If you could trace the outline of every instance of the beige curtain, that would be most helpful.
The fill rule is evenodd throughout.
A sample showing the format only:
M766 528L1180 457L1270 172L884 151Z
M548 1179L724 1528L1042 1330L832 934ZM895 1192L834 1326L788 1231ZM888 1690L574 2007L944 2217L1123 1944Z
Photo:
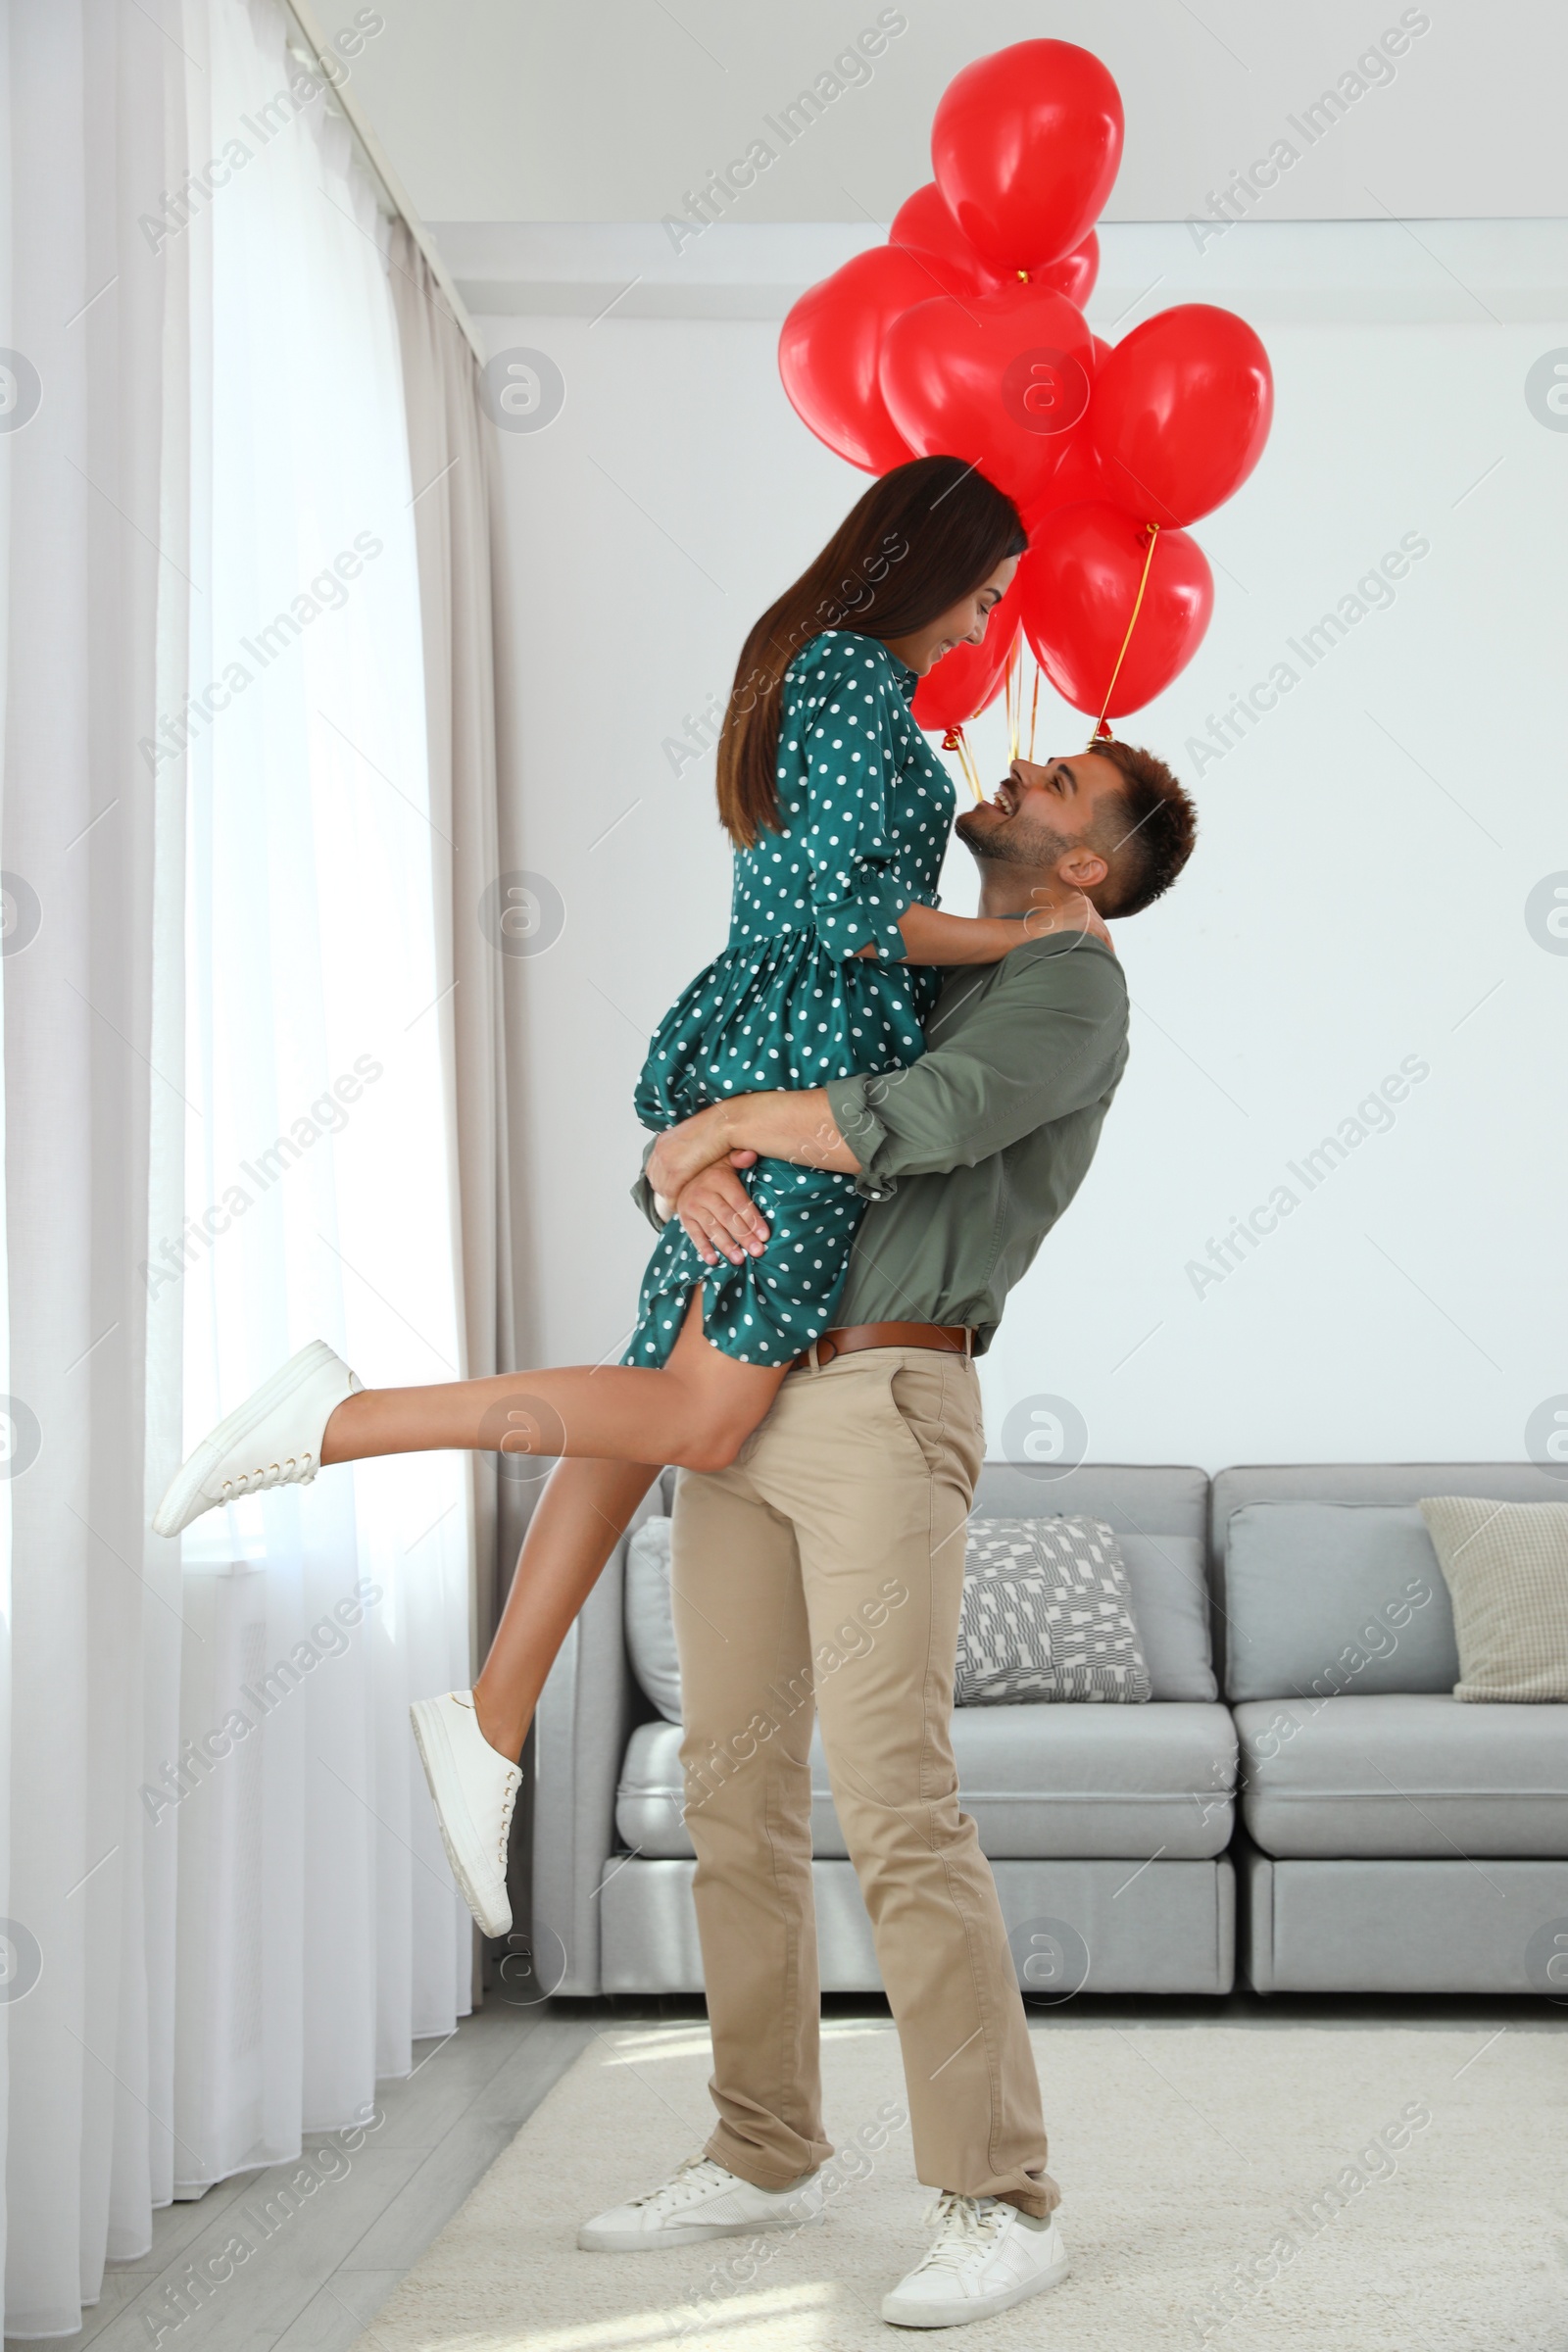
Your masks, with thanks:
M481 924L481 898L499 872L492 581L490 425L479 404L479 368L466 338L405 222L392 223L391 275L401 342L423 620L431 808L435 829L438 968L451 982L442 1003L459 1266L467 1378L514 1368L515 1360L502 960ZM521 1531L498 1519L498 1485L492 1456L471 1454L476 1541L473 1599L475 1664L488 1642Z

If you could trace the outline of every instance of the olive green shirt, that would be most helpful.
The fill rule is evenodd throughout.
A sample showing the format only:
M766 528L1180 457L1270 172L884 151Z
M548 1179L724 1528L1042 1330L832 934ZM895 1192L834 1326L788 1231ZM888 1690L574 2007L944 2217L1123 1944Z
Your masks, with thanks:
M1127 1056L1127 990L1120 963L1103 944L1077 933L1044 936L993 964L950 971L927 1028L928 1052L906 1070L829 1080L824 1088L838 1128L862 1164L857 1187L872 1203L858 1230L836 1321L841 1326L900 1319L973 1326L977 1353L988 1348L1009 1293L1083 1182Z
M836 1324L922 1320L975 1328L977 1353L989 1347L1009 1289L1020 1279L1082 1183L1127 1057L1127 990L1118 958L1098 941L1075 932L1043 936L993 964L951 970L926 1029L928 1052L906 1069L827 1080L825 1093L840 1131L862 1165L856 1185L871 1203L857 1235ZM635 1197L657 1224L650 1187L641 1178Z

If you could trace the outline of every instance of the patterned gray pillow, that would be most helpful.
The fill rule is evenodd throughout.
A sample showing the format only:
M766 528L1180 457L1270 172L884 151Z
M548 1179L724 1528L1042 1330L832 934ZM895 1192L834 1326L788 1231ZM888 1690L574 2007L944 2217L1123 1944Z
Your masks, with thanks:
M1099 1520L1065 1516L1046 1519L974 1518L969 1522L955 1693L959 1706L1047 1700L1142 1703L1151 1697L1151 1681L1133 1613L1127 1571L1110 1526Z

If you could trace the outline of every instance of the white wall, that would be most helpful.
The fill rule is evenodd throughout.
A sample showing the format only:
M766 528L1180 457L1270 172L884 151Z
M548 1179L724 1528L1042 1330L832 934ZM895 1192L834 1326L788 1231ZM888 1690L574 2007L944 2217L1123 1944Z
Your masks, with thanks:
M1260 318L1278 376L1278 416L1265 461L1236 502L1197 527L1219 581L1215 622L1189 672L1126 731L1165 752L1199 791L1202 844L1174 895L1118 934L1136 1008L1131 1064L1085 1190L1015 1297L984 1376L992 1439L1020 1398L1051 1392L1079 1406L1098 1459L1199 1461L1521 1455L1531 1410L1568 1386L1568 1274L1560 1242L1568 961L1531 938L1524 904L1542 878L1568 867L1561 678L1568 611L1561 545L1568 441L1526 407L1526 370L1568 339L1561 232L1494 228L1435 265L1402 252L1404 231L1235 229L1210 292ZM485 319L491 349L545 348L565 375L565 407L546 431L501 435L520 626L504 655L525 863L555 880L568 911L560 942L518 968L528 1008L530 1080L519 1164L529 1191L535 1345L547 1361L596 1357L617 1347L632 1318L647 1240L624 1198L641 1143L628 1101L648 1030L726 932L728 857L711 812L711 757L674 775L661 746L727 687L743 628L814 549L862 484L796 421L779 388L768 321L611 318ZM1396 1113L1311 1194L1289 1170L1409 1056L1430 1067ZM1309 671L1289 646L1411 533L1429 545L1392 594ZM1189 1265L1282 1182L1302 1199L1240 1267L1198 1292ZM1284 659L1302 678L1234 749L1202 753L1208 720ZM1081 744L1086 723L1043 693L1043 747ZM1141 283L1140 236L1157 233L1120 230L1106 278ZM1000 720L983 737L988 774L1005 764ZM951 905L970 904L970 877L950 859Z

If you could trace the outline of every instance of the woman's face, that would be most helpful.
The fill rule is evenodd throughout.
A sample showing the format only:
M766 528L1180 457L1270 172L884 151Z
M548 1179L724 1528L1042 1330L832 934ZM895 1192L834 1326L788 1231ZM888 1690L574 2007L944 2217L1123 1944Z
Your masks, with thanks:
M936 662L959 643L980 644L983 640L991 612L1012 583L1019 558L1008 557L973 591L929 623L907 637L887 641L891 652L918 675L924 676Z

